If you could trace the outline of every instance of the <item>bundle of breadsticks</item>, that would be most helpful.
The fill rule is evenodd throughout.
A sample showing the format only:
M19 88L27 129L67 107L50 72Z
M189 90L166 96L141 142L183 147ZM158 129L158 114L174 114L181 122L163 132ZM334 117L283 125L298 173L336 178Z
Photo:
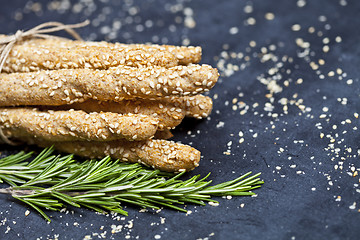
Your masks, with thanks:
M219 75L216 69L208 65L197 65L201 58L201 47L181 47L164 45L123 44L117 43L76 41L64 39L51 38L49 39L29 39L16 43L7 57L0 76L0 127L4 136L10 141L34 144L44 147L53 146L58 150L92 158L100 158L108 155L124 161L137 162L165 171L184 171L191 170L199 164L200 152L189 146L168 140L172 135L170 130L179 125L184 117L204 118L210 114L212 107L212 99L200 94L212 88L216 82Z

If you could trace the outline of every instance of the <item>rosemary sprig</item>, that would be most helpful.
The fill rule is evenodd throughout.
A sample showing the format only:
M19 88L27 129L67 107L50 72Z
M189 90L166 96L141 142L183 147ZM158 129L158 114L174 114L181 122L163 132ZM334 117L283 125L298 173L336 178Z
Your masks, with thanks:
M194 176L187 180L179 180L186 173L172 174L149 169L139 164L123 163L106 157L99 161L90 160L82 162L74 160L73 155L61 156L54 156L52 148L46 148L30 162L31 153L22 152L0 159L0 181L8 183L11 187L0 189L0 193L8 194L30 206L40 213L46 220L51 221L42 209L59 210L66 205L89 208L99 212L112 211L125 215L129 214L119 204L125 203L157 209L162 206L185 212L188 212L180 206L187 203L203 205L207 202L217 202L210 197L227 195L238 196L249 196L254 194L251 190L258 188L264 183L258 178L260 173L251 176L251 171L233 180L216 185L210 186L212 181L206 181L210 174L200 180L200 175Z

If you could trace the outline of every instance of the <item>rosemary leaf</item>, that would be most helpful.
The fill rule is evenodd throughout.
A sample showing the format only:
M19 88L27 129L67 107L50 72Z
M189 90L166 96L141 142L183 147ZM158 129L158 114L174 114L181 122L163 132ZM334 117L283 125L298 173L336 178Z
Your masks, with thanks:
M74 159L73 155L59 156L53 155L53 148L46 148L30 162L31 153L22 152L0 159L0 180L8 183L11 187L0 189L0 193L12 195L16 199L28 205L33 208L49 221L51 220L42 209L57 211L67 204L76 207L85 207L100 212L112 211L128 216L127 212L121 208L120 203L129 204L156 209L163 207L174 209L183 212L188 211L181 207L187 203L205 206L205 202L217 202L211 197L228 195L237 196L250 196L256 194L251 191L258 188L264 183L259 179L260 173L253 175L249 172L233 180L210 186L212 181L208 180L210 173L202 178L198 175L193 176L186 180L179 180L187 173L183 172L177 174L165 173L158 170L153 170L138 164L123 163L118 160L113 160L108 156L99 161L91 160L79 162Z

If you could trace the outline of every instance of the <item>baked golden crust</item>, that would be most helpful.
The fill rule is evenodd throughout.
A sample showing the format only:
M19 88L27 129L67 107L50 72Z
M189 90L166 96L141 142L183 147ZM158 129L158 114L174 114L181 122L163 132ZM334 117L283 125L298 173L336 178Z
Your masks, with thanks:
M123 114L128 113L148 115L159 120L158 128L162 130L163 129L171 129L179 125L185 116L185 109L172 102L167 99L152 100L140 99L135 99L133 100L123 100L119 102L109 101L104 102L93 100L88 100L82 103L76 103L69 105L63 105L55 108L64 109L71 109L82 110L86 112L98 112L102 111L107 112L111 112Z
M41 70L74 69L78 68L107 69L110 67L125 66L139 67L156 65L166 67L172 67L176 65L186 65L200 62L202 51L201 47L186 46L180 46L148 44L130 44L84 41L76 41L64 39L30 39L16 44L10 53L4 65L3 72L11 73L16 72L29 72Z
M188 97L184 97L185 106L186 112L186 117L191 117L195 118L200 119L204 118L210 115L212 110L213 105L213 101L210 97L199 94L199 95L192 96Z
M142 99L124 100L118 102L110 101L103 102L94 100L90 100L80 103L76 103L69 105L63 105L56 107L50 107L53 109L70 110L68 109L82 110L89 113L92 112L111 112L123 114L130 113L147 115L159 119L158 129L162 130L167 129L172 129L181 123L181 122L185 116L201 119L210 115L212 108L212 101L210 97L199 94L191 97L176 97L153 100ZM39 106L41 108L45 109L49 107Z
M107 142L81 142L77 141L73 142L61 142L39 141L38 139L28 138L26 141L44 147L53 145L57 150L74 154L80 156L92 158L102 158L106 156L110 156L113 158L134 163L137 162L144 164L163 171L175 172L192 170L199 165L200 157L200 152L197 150L189 146L171 141L151 139L144 141L133 141L119 140Z
M127 113L142 114L150 116L155 118L159 120L159 129L171 129L175 127L181 123L185 116L185 109L178 105L166 99L153 100L137 99L132 100L125 100L118 102L109 101L105 102L101 102L94 100L89 100L82 103L78 103L72 104L68 106L59 106L67 109L72 108L82 110L86 112L99 112L99 111L120 113L122 114Z
M111 67L124 66L134 67L155 66L172 67L178 65L178 60L174 55L165 49L155 48L144 48L128 45L122 47L118 47L113 44L97 44L94 42L87 42L66 40L50 39L30 39L16 44L8 56L3 68L3 72L11 73L16 72L32 72L42 70L75 69L81 68L96 69L107 69Z
M30 73L22 73L0 74L0 106L37 105L58 105L71 104L77 102L81 102L88 99L96 99L102 101L112 100L119 101L126 99L142 98L147 99L175 96L182 96L195 95L208 90L213 87L217 80L219 75L217 70L208 65L191 65L187 66L177 66L168 69L156 66L143 68L120 67L103 70L78 69L72 70L67 69L48 71L41 71Z
M189 47L183 46L163 45L159 45L153 44L149 45L139 44L128 44L131 46L135 46L140 48L151 49L157 49L163 51L168 51L174 55L180 65L186 65L190 64L199 63L201 59L202 55L202 51L201 47L187 46ZM116 43L123 46L124 46L127 44L122 44Z
M153 137L157 130L158 119L145 115L133 114L126 114L124 115L110 112L86 113L83 111L76 111L72 110L68 111L42 111L32 108L0 108L0 126L6 137L14 139L21 139L28 136L32 136L35 138L54 142L78 140L87 141L110 141L124 138L130 141L139 140L145 140Z

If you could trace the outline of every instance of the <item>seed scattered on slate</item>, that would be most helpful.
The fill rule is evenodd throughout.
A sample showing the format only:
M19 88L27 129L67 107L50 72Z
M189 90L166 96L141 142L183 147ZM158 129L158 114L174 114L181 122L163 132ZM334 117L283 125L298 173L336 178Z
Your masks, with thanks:
M334 39L330 38L328 32L334 34L327 16L319 15L311 27L296 23L288 28L289 35L293 38L293 45L286 46L283 42L265 41L258 39L248 39L249 45L241 49L233 50L230 43L223 43L223 49L214 59L223 79L219 81L217 88L221 89L222 85L229 79L238 81L238 85L234 87L236 94L230 99L224 100L225 93L220 92L213 96L214 103L219 109L215 108L211 118L219 120L210 122L217 131L222 131L227 124L224 118L220 118L222 112L221 108L232 108L232 117L239 117L239 126L232 126L233 132L223 146L224 156L234 154L231 150L242 153L236 160L247 160L247 153L244 145L254 146L265 138L274 144L274 150L280 158L286 158L289 163L280 165L275 162L268 162L268 167L273 170L275 181L290 175L294 178L308 174L301 167L301 158L286 155L295 148L311 149L306 139L283 139L277 136L294 128L301 128L301 121L313 122L313 128L303 130L313 132L319 143L323 144L327 159L316 156L307 156L313 166L327 180L326 190L333 193L334 204L345 200L349 211L360 211L359 198L351 199L343 199L336 190L343 187L336 180L342 177L351 177L347 183L353 186L355 193L360 193L359 162L360 149L357 142L347 141L352 134L358 134L359 113L353 110L354 103L349 103L346 95L337 94L336 104L325 92L315 87L311 89L320 100L316 103L297 92L302 86L308 86L314 81L313 77L317 77L319 81L339 81L345 89L359 84L359 79L347 74L344 66L329 57L333 50L344 43L343 36L338 35ZM51 1L46 5L33 1L27 1L23 8L17 9L13 14L13 20L23 22L34 14L40 18L46 12L61 14L75 14L91 19L92 33L84 37L88 40L103 39L107 41L121 38L131 44L133 35L168 24L169 37L174 31L182 31L181 44L191 45L191 37L188 30L197 28L196 12L181 0L175 4L166 4L165 9L174 16L172 22L166 23L152 19L143 19L141 14L144 10L134 5L132 1L124 1L119 11L125 15L118 18L109 19L113 10L109 7L92 0L80 1L74 4L65 1ZM131 233L135 227L148 227L165 224L167 219L161 217L149 226L139 226L137 215L133 220L113 212L105 215L113 220L114 224L96 229L84 227L82 223L64 223L66 228L75 227L85 230L83 239L113 238L112 234L122 233L125 239L139 239ZM262 15L255 15L256 9L252 1L248 1L243 9L244 19L238 26L229 26L227 30L231 38L248 38L238 34L241 28L247 27L255 29L258 22L266 21L266 24L272 24L278 17L277 13L267 12ZM4 233L8 233L16 222L8 220L9 211L1 212L0 226L6 226ZM242 74L255 65L263 71L254 79L242 79ZM302 76L296 63L303 60L313 72L313 76ZM166 34L152 36L149 41L160 44L166 44L170 41ZM333 163L334 172L323 172L320 167L325 161ZM307 0L297 0L295 4L299 11L306 11ZM332 116L340 110L343 114L343 121L334 123ZM285 115L298 115L299 122L286 122ZM284 54L284 48L297 48L293 55ZM245 88L250 82L258 88L249 93ZM53 239L63 239L56 232L46 237ZM314 186L309 189L310 192L322 191L321 186ZM166 228L161 232L154 233L154 239L160 239ZM202 132L188 131L188 137L194 137ZM347 0L339 0L339 7L347 6ZM80 214L64 209L66 215ZM216 233L211 233L205 238L216 237ZM245 123L242 117L246 115L250 120ZM317 109L320 114L315 116L313 109ZM210 164L219 164L214 160L209 160ZM26 210L24 215L29 217L30 211ZM219 204L210 202L211 207ZM239 208L244 208L246 204L242 203ZM148 212L143 209L139 212ZM198 211L194 206L193 211Z

